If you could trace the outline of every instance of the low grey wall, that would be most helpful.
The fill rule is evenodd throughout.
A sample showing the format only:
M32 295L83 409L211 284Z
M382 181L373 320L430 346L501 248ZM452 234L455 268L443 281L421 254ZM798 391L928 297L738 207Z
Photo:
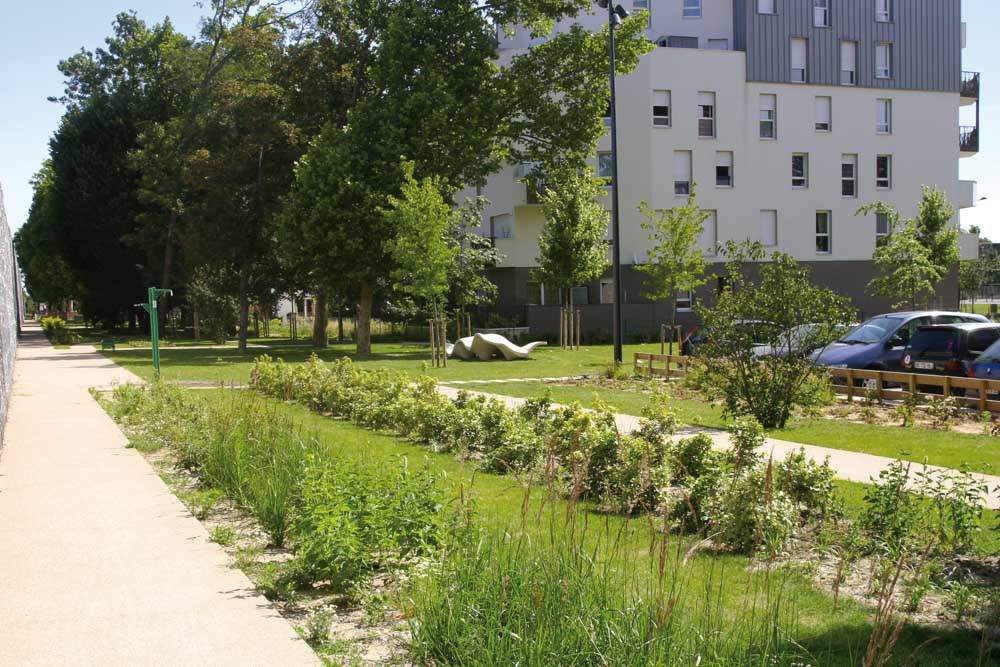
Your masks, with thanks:
M5 426L12 385L17 343L20 328L21 312L21 295L19 273L13 248L12 239L5 212L2 188L0 186L0 437Z

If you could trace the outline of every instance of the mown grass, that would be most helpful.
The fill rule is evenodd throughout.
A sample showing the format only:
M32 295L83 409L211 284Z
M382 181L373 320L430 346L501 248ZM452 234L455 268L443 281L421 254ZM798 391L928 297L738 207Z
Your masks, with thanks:
M394 437L361 429L351 424L312 413L302 406L266 399L281 418L292 420L317 438L320 447L338 457L389 467L400 465L401 457L426 464L441 476L439 483L456 504L460 496L476 506L478 523L492 539L502 542L522 536L535 546L553 544L552 535L566 529L567 503L554 499L542 488L527 492L523 483L512 478L481 473L470 463L459 461L451 454L435 454ZM869 612L860 604L842 601L835 611L830 597L796 571L781 571L778 591L782 598L781 627L788 634L779 638L783 646L796 641L808 664L821 665L858 665L871 629ZM685 592L675 612L679 618L694 617L715 610L724 616L712 625L729 633L726 643L739 656L738 663L707 658L706 664L753 664L758 638L752 636L745 617L759 603L765 575L749 571L747 557L722 555L717 558L703 551L692 552L682 574ZM592 552L614 554L613 562L602 562L595 571L606 573L613 585L617 577L641 588L641 577L655 577L657 553L651 553L651 531L645 519L631 520L599 513L584 505L576 513L578 530L586 529L584 547L589 551L616 541L616 549ZM976 637L967 632L909 626L901 636L893 664L904 664L906 657L932 635L939 639L923 651L921 664L948 665L976 664L978 653ZM208 401L228 400L225 392L214 390L196 393ZM679 553L686 553L690 542L674 537ZM475 642L476 638L455 627L456 637ZM546 661L561 665L558 656L549 655ZM511 648L509 638L503 638L509 655ZM857 488L850 503L857 504ZM541 630L556 632L555 627Z
M793 420L785 429L771 431L769 435L777 439L922 463L925 458L930 465L957 468L967 464L972 471L995 475L1000 473L1000 440L986 436L947 431L864 424L832 419L800 419ZM598 400L625 414L640 415L643 408L649 404L650 396L639 391L581 386L564 386L534 383L472 384L462 387L472 390L525 398L537 397L549 391L553 400L562 403L577 401L588 408ZM682 423L715 428L724 428L726 424L719 407L705 402L687 399L672 399L669 403Z
M411 375L431 375L444 380L481 380L548 377L568 377L600 373L606 369L613 357L612 347L608 345L582 347L580 351L569 351L553 346L536 349L529 360L505 361L495 360L490 362L450 360L446 368L430 368L429 346L422 344L375 344L371 355L357 355L353 343L333 345L316 353L326 362L349 356L360 368L382 368ZM290 363L305 362L314 351L308 343L270 342L266 339L257 339L255 343L265 345L267 349L254 348L243 354L235 349L186 349L182 346L161 349L161 377L167 381L248 382L254 359L264 353ZM152 357L148 350L120 349L103 353L109 358L144 379L153 379ZM657 344L625 345L625 357L630 359L633 352L660 352Z

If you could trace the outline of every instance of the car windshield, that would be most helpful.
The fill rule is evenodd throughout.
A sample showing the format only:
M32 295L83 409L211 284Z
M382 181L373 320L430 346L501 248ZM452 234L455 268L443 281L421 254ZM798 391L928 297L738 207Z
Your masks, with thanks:
M918 331L911 340L908 346L909 350L917 356L923 356L929 354L937 354L950 355L956 352L958 345L958 332L951 329L927 329Z
M896 330L902 321L901 318L893 317L878 317L867 321L852 330L846 335L838 340L839 342L848 343L859 343L868 344L877 343L884 339L890 333Z
M996 360L1000 361L1000 339L998 341L989 346L980 356L979 360L987 361Z

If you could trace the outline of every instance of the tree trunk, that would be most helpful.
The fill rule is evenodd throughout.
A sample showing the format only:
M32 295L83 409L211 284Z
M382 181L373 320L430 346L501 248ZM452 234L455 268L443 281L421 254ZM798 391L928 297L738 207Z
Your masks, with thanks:
M312 339L312 347L319 349L325 349L328 344L328 322L327 295L326 290L319 290L315 295L313 300L314 316Z
M344 340L344 331L343 314L343 310L341 306L337 311L338 325L338 342L343 344Z
M358 354L371 354L371 317L374 297L372 288L369 283L363 282L360 286L360 290L356 321L356 350Z
M247 349L247 340L249 321L248 280L245 270L240 274L239 289L239 320L238 343L238 350L245 353Z
M194 339L197 343L201 340L200 329L200 319L199 312L197 306L194 306L192 311L193 333Z
M261 338L260 329L260 322L259 311L255 308L254 315L255 338Z
M670 322L671 324L669 332L669 336L670 346L667 353L671 355L675 354L673 345L674 337L676 334L676 324L677 304L676 293L672 300L671 298ZM678 335L678 343L680 342Z

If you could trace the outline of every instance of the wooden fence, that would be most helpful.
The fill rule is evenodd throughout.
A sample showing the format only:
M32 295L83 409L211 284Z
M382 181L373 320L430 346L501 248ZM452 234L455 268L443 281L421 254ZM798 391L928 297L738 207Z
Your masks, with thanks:
M856 397L865 397L870 392L877 395L880 400L902 400L911 394L920 397L921 402L926 402L927 396L950 398L967 406L976 407L981 411L1000 412L1000 380L993 380L884 371L828 368L834 393L845 396L852 400ZM697 362L695 357L639 353L634 353L633 365L636 372L644 375L668 378L683 376ZM932 394L928 389L938 390Z

